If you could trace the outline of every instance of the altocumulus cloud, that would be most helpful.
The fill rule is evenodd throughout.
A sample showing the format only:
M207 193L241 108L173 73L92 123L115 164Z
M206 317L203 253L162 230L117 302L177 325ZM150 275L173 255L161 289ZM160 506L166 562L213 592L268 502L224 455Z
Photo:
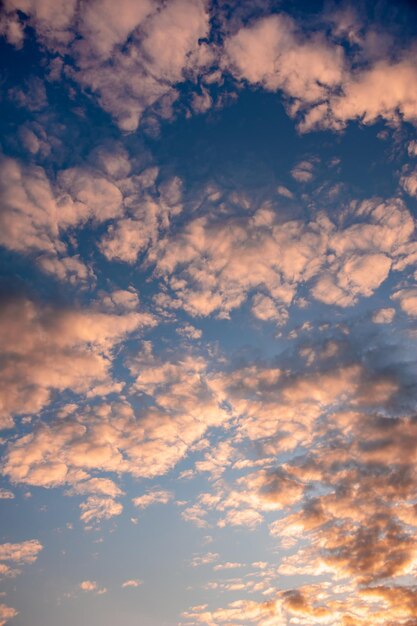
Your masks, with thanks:
M417 612L416 390L417 242L415 237L417 184L417 90L415 9L405 3L314 5L298 0L294 3L193 0L5 0L0 11L0 43L7 68L2 73L0 169L0 342L1 510L0 575L7 589L0 610L0 626L13 621L41 626L89 621L105 626L121 620L127 626L139 623L195 625L414 626Z

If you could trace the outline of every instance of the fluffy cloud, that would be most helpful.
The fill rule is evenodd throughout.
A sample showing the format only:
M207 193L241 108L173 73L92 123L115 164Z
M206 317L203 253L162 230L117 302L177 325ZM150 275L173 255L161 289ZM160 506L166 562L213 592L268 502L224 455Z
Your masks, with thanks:
M409 287L411 288L402 289L398 291L393 294L392 298L399 301L401 309L411 317L417 317L417 288L413 287Z
M92 522L97 522L109 519L122 513L123 509L122 504L109 497L90 496L86 501L80 504L81 513L80 518L84 523L88 524Z
M185 79L186 75L203 66L206 61L200 52L205 46L199 46L199 40L208 34L208 17L203 2L196 0L189 2L182 0L174 0L161 6L145 2L139 3L125 2L128 6L123 25L120 17L110 23L105 15L103 20L89 19L91 8L87 8L87 25L84 21L84 39L73 48L79 69L73 75L80 83L97 93L101 105L115 117L121 129L127 131L135 130L144 111L163 97L168 99L168 105L176 96L174 86ZM124 44L129 33L140 21L140 30L132 35L126 46L116 48L107 62L109 52L115 44ZM110 12L107 4L100 10ZM107 28L104 33L102 25L105 19Z
M288 591L277 590L274 578L263 588L274 594L273 604L254 603L242 622L242 611L249 600L239 600L222 609L196 607L183 615L187 622L212 625L225 622L274 624L278 618L306 625L327 623L366 624L370 622L388 626L393 623L409 624L414 616L414 588L408 582L417 570L416 513L414 495L416 484L413 468L413 460L417 444L417 432L413 409L407 415L403 398L410 380L401 366L387 367L383 350L365 365L340 365L351 351L346 343L343 352L327 350L322 362L307 366L307 372L288 373L263 366L244 368L217 375L212 383L227 400L238 419L234 440L238 459L243 437L256 443L257 459L236 462L234 480L229 469L227 480L217 480L211 492L201 494L187 519L199 522L214 511L220 519L218 525L243 525L250 529L256 528L266 516L275 520L269 526L271 533L281 544L278 574L283 577L313 577L313 583ZM244 469L263 461L266 467L242 474ZM409 401L411 407L416 406L414 396ZM249 590L249 581L245 579L244 589Z
M391 269L400 269L413 262L415 253L412 241L415 221L402 201L396 198L386 201L374 199L352 204L332 222L324 213L318 213L307 222L296 220L283 221L272 208L260 207L249 217L235 218L223 216L221 222L211 217L199 217L189 222L181 231L166 235L150 248L147 257L149 263L155 264L157 275L165 278L170 291L159 296L159 302L174 308L182 307L192 316L207 316L215 313L220 317L228 317L231 311L241 305L251 291L256 291L252 303L252 311L257 318L282 323L286 321L288 307L293 301L300 286L308 282L313 296L318 300L343 307L354 305L360 297L369 297L387 278Z
M223 46L216 47L201 41L209 35L210 27L208 9L202 0L172 0L168 3L125 0L116 8L110 0L97 0L87 3L22 0L7 0L0 24L0 30L14 46L21 47L24 39L24 24L16 11L24 12L40 41L52 51L72 57L73 63L65 66L65 71L83 87L94 92L103 108L111 113L123 131L136 130L144 111L159 102L162 115L171 115L170 109L177 96L175 86L190 77L201 76L217 64L221 71L230 73L238 80L272 91L281 91L288 100L288 113L299 118L299 128L305 131L319 126L340 129L350 120L359 119L366 123L374 123L380 116L391 122L398 122L401 118L416 124L417 114L417 93L412 87L415 83L414 49L398 45L394 55L387 35L361 22L358 16L346 18L350 11L322 15L323 21L331 25L331 39L327 27L320 32L315 25L298 23L290 14L280 13L241 22L237 19L225 25L227 34ZM194 94L194 109L203 111L212 105L210 95L204 92L202 97Z
M309 37L304 35L290 16L282 14L263 18L242 29L226 40L225 50L230 69L237 77L262 86L271 91L282 90L285 95L306 102L314 102L323 98L327 94L327 89L338 85L342 78L344 66L344 55L341 47L329 44L321 34L317 33Z
M342 96L335 96L330 99L329 110L329 118L330 124L346 124L347 121L360 118L364 123L374 123L380 116L390 121L398 121L402 118L407 121L415 124L417 120L417 91L414 86L417 74L413 59L413 51L408 51L398 62L392 62L385 60L379 61L370 68L350 75L342 85L343 92ZM309 116L307 118L305 127L309 127ZM386 90L386 84L390 84L390 89ZM310 118L310 121L314 116L314 108Z
M172 0L167 3L159 2L124 0L117 7L108 0L97 0L79 5L75 1L54 3L49 0L38 2L31 0L7 0L0 27L10 43L22 47L24 35L24 28L17 11L24 13L28 18L41 43L54 52L72 57L73 62L65 67L65 71L83 87L91 90L96 94L102 107L111 113L122 130L131 131L136 129L143 113L148 107L165 98L160 111L168 110L177 96L175 85L202 70L212 62L213 54L208 45L200 41L209 33L209 16L203 0Z
M374 312L372 317L372 321L377 324L388 324L392 322L395 316L395 309L388 307L390 308L382 308Z
M17 610L2 603L0 605L0 626L4 626L8 620L9 620L18 615L18 611Z
M32 563L36 561L37 557L43 546L36 540L30 540L19 543L10 543L0 544L0 561L9 561L21 563Z
M327 304L334 304L345 307L356 303L358 296L369 296L387 279L391 266L391 260L385 255L379 254L351 255L341 266L337 263L319 278L312 291L315 298Z
M317 224L308 225L295 221L277 225L274 212L261 210L251 218L224 220L220 223L206 218L198 218L188 223L184 230L173 237L163 239L149 251L149 261L156 263L156 273L163 276L175 274L168 282L179 304L192 315L209 315L216 311L221 317L228 317L230 311L242 304L250 290L262 287L268 289L270 296L279 304L290 304L298 281L309 279L316 271L321 262L320 251L325 251L327 232L321 232ZM258 309L261 316L261 305L258 301Z
M156 489L151 491L150 491L143 495L135 498L132 501L135 506L143 509L155 503L161 503L165 504L173 499L173 494L166 490Z
M111 381L112 349L131 332L155 324L154 320L149 314L136 312L117 314L106 313L96 309L69 309L43 305L23 297L3 298L0 307L1 330L0 334L2 382L0 388L2 427L11 425L11 415L19 413L36 413L49 403L52 392L70 389L76 393L86 393L98 383L107 384Z
M413 169L413 171L401 177L400 182L401 185L407 193L411 196L417 196L417 171Z
M117 6L110 0L94 0L83 7L79 22L80 39L75 45L76 54L86 62L88 58L92 59L97 58L104 61L110 56L115 46L124 43L128 37L152 11L152 3L148 0L122 0Z
M108 590L104 587L100 587L96 581L95 581L86 580L81 582L79 586L82 591L87 592L93 592L99 595L104 595L107 591Z
M299 128L305 132L318 126L340 129L350 120L359 119L365 123L372 123L381 117L391 122L397 122L403 119L415 124L417 119L417 91L409 86L416 83L416 73L413 49L397 51L395 61L389 57L383 33L370 30L363 35L363 29L355 17L355 27L346 27L346 19L341 20L334 33L341 42L352 36L350 43L354 43L358 58L345 55L341 46L326 39L325 33L304 34L290 16L282 13L254 21L226 39L224 65L238 78L272 91L281 91L293 101L287 110L292 115L302 112ZM391 89L386 89L388 83Z
M13 577L21 573L21 570L11 566L11 564L27 564L34 563L37 559L39 553L43 548L42 544L37 540L29 540L19 543L10 543L0 544L0 577L7 576Z
M59 0L55 2L51 0L6 0L5 5L6 12L9 14L9 19L15 20L14 10L20 11L31 17L31 24L35 27L39 34L47 43L51 47L60 46L65 44L71 39L70 28L74 18L77 4L76 0Z
M150 244L154 243L158 240L159 234L168 228L173 217L179 214L182 210L181 197L181 182L179 178L175 177L166 181L160 185L154 187L158 169L150 168L138 176L133 176L124 183L125 204L129 214L118 220L114 220L101 240L100 245L100 250L108 260L115 260L133 264L137 261L138 256L148 248Z
M296 165L292 168L291 173L292 177L298 182L304 183L309 182L314 178L313 168L313 164L309 161L301 161Z
M87 168L72 168L58 172L57 183L53 188L43 168L35 166L27 166L14 159L1 157L0 192L1 205L0 218L1 232L0 245L10 250L25 254L36 253L38 262L41 268L61 279L74 277L83 280L88 278L90 272L78 256L69 257L67 247L62 240L62 234L69 229L80 227L92 220L96 223L102 222L121 215L122 196L117 186L96 172Z
M145 403L136 413L128 403L104 404L81 413L69 414L49 424L40 422L32 432L10 443L3 470L12 481L41 486L72 485L71 494L95 493L82 506L82 518L87 522L94 518L105 518L116 513L112 496L121 494L119 489L109 480L91 478L89 473L94 471L125 473L143 477L152 477L163 474L183 458L193 443L202 437L209 427L222 425L228 418L227 412L219 406L219 400L206 379L204 360L190 358L174 363L168 362L162 363L152 355L148 346L143 355L130 361L129 366L136 377L134 389L152 400L153 407L147 408ZM156 498L168 498L165 492L151 492L137 499L137 506L149 504Z

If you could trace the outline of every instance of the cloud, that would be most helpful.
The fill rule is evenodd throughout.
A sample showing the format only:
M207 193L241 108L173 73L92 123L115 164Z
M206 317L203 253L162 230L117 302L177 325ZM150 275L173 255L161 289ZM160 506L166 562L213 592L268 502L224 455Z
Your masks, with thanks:
M123 494L122 490L111 480L107 478L99 478L95 477L87 480L76 483L68 492L69 495L78 495L93 494L101 496L109 496L112 498L119 496Z
M194 556L190 563L191 567L199 567L202 565L207 565L212 563L218 560L219 556L219 554L217 553L209 552L207 553L202 555L198 555Z
M132 499L134 506L144 509L151 505L155 503L159 503L166 504L173 499L173 494L166 490L158 489L154 489L141 496Z
M395 309L389 307L387 308L382 308L374 312L372 316L372 321L377 324L391 324L395 316Z
M280 195L289 199L293 199L294 195L288 188L282 185L279 185L277 188L277 193Z
M168 276L176 273L169 283L179 304L190 314L207 316L215 312L221 317L228 317L231 311L242 304L250 290L265 287L277 302L287 306L291 301L298 281L306 280L314 274L320 261L320 251L324 250L327 234L297 221L281 225L275 224L274 213L260 209L252 218L232 219L223 219L221 223L204 217L189 222L182 232L173 237L162 238L148 253L149 262L155 263L157 275Z
M320 32L307 37L300 31L295 21L288 15L282 13L260 19L241 29L234 35L228 38L225 43L226 61L230 70L236 77L261 86L270 91L282 90L289 97L299 99L304 102L314 102L326 96L327 89L338 85L342 78L344 67L344 57L342 47L328 43Z
M122 504L109 497L89 496L86 501L80 504L81 513L80 518L84 523L88 524L92 522L99 522L121 514L123 510Z
M116 19L113 26L104 33L101 20L91 20L94 25L89 31L84 29L84 40L73 48L78 68L72 75L83 86L87 87L97 94L101 106L112 114L123 131L135 131L144 111L163 97L173 100L176 96L175 84L184 80L186 76L204 65L205 59L201 58L199 40L208 34L208 17L203 2L195 1L174 0L168 4L159 6L146 2L138 3L134 9L132 2L125 2L128 6L123 25L120 17ZM136 27L135 21L140 23L140 31L131 33L130 39L124 47L129 29ZM121 45L113 50L111 57L107 62L110 47L116 43ZM88 22L91 9L87 9ZM98 49L99 54L93 59Z
M355 304L359 296L369 297L387 278L391 267L391 261L386 255L380 254L369 254L367 255L353 255L349 258L347 258L344 264L336 270L337 265L328 272L323 274L318 280L312 290L313 296L318 300L330 305L335 304L342 307L349 306Z
M128 365L136 379L130 392L145 395L146 400L134 410L127 401L110 403L87 407L82 412L72 409L49 423L40 421L34 426L31 432L10 442L2 471L14 482L49 487L68 484L70 495L94 493L81 505L82 519L88 522L95 518L106 518L121 512L121 506L112 499L122 492L110 479L91 477L90 472L115 472L150 478L164 474L186 455L191 446L202 437L210 427L221 426L230 416L220 405L215 391L211 390L203 359L189 357L176 363L167 361L163 363L152 354L150 345L145 343L142 355L129 360ZM148 492L137 500L138 507L149 504L155 499L168 499L166 491Z
M139 255L145 251L151 244L156 242L160 233L168 228L173 217L181 212L182 208L181 199L181 181L176 177L162 183L153 189L158 170L151 168L137 177L132 176L128 184L123 188L125 195L125 205L130 213L121 219L113 221L108 228L99 245L100 250L109 261L120 261L133 264L137 261Z
M10 19L16 19L12 12L17 10L31 17L31 24L38 32L40 37L51 47L59 46L67 43L71 37L70 28L75 15L76 5L76 0L58 0L57 2L50 0L6 0L5 5L6 12L11 14Z
M389 121L398 122L401 118L408 122L415 123L417 118L417 92L413 86L416 78L416 69L413 62L413 51L405 51L400 60L396 62L385 60L377 61L371 68L351 74L342 85L343 92L342 96L335 96L330 99L329 114L330 125L344 125L347 121L360 118L364 123L372 123L381 117ZM389 90L384 89L386 84L391 85ZM308 115L305 123L308 128Z
M148 0L124 0L117 6L110 0L94 0L83 7L83 11L80 17L79 31L81 38L74 46L77 56L81 57L84 63L89 59L97 58L103 61L108 59L116 46L125 42L128 37L152 11L152 3Z
M182 326L179 326L176 330L176 331L179 335L189 339L193 339L196 340L201 338L202 336L202 331L193 326L192 324L187 323Z
M4 626L5 625L7 621L18 615L18 611L17 610L2 603L0 603L0 626Z
M122 195L117 186L93 170L86 168L69 168L58 173L56 185L52 185L43 168L31 165L24 165L15 159L1 157L0 192L1 205L0 218L1 232L0 245L15 252L35 256L40 268L62 280L75 279L85 281L91 276L91 271L82 261L78 255L69 256L67 245L63 242L63 235L70 229L83 227L88 221L96 223L104 222L121 215L122 209Z
M400 179L400 183L403 188L407 193L409 195L415 197L417 196L417 170L415 169L407 174L402 176Z
M139 587L142 583L142 581L135 579L128 579L121 584L122 588L135 588Z
M109 112L123 131L134 132L146 110L158 105L163 116L172 116L172 103L179 97L175 87L190 78L200 78L211 74L231 73L235 79L273 92L280 91L286 100L289 115L296 117L300 131L308 131L318 127L340 130L352 119L372 124L381 117L392 123L403 119L414 124L417 118L417 92L409 86L415 84L414 48L393 39L392 35L365 21L349 9L322 13L320 31L315 23L302 22L283 12L252 19L226 19L219 7L214 13L224 24L226 36L222 46L207 43L211 25L208 8L202 0L173 0L169 3L125 0L116 9L110 0L97 0L87 3L22 0L7 0L0 28L11 44L22 48L25 26L17 10L26 15L41 44L72 63L64 63L64 74L78 82L80 87L94 93L103 109ZM190 106L196 111L204 111L212 105L211 95L203 89L202 94L193 93Z
M19 543L8 543L0 544L0 577L14 577L21 573L20 569L10 566L10 564L29 564L33 563L37 560L39 553L43 548L42 544L37 540L30 540Z
M402 289L394 293L391 297L395 300L398 300L401 308L405 313L412 317L417 317L417 289L412 287L406 289Z
M416 254L412 241L414 226L413 217L401 199L395 198L383 201L377 197L357 203L353 202L333 218L334 222L323 212L314 212L307 222L295 219L284 219L270 207L255 208L251 215L238 218L225 215L220 220L210 214L190 220L182 229L163 235L147 252L147 263L155 265L155 276L164 278L167 285L166 291L158 296L159 305L171 308L182 308L191 316L208 316L214 314L221 318L228 318L233 310L241 306L249 294L253 293L252 312L259 319L284 323L288 316L288 307L295 302L298 289L306 284L315 299L345 308L354 305L360 297L370 297L387 278L391 270L399 270L412 263Z
M14 493L11 491L3 488L1 489L0 490L0 499L14 499Z
M288 312L282 305L281 307L276 304L272 298L260 294L256 294L253 299L251 309L254 316L263 321L272 321L278 324L284 324L288 318Z
M22 296L1 299L0 308L1 330L0 334L2 382L0 386L0 402L3 426L10 426L12 415L22 413L36 413L49 403L52 392L70 389L75 393L85 393L98 383L109 383L112 360L112 349L131 333L141 328L154 325L154 320L149 314L130 311L124 314L103 313L98 309L81 309L59 308L33 301Z
M96 581L95 581L86 580L81 582L79 586L82 591L87 592L93 592L97 594L98 595L102 595L106 593L107 589L104 587L100 587Z
M193 624L241 623L243 614L246 623L275 623L276 619L295 620L300 624L351 623L409 624L414 616L414 588L404 576L414 576L417 566L415 487L413 461L417 443L416 419L404 413L403 394L409 381L397 363L396 370L388 368L381 351L373 360L375 371L353 365L326 371L322 364L318 373L316 364L309 374L298 373L263 376L264 367L252 368L251 372L235 370L226 375L218 375L217 385L225 387L231 410L239 416L238 432L255 442L262 459L271 448L275 452L266 468L217 482L212 493L200 494L198 504L202 509L215 510L222 514L219 525L243 525L254 529L268 513L279 512L270 526L270 532L281 544L281 562L277 571L281 577L313 577L313 583L282 591L271 581L269 592L275 595L272 604L250 604L249 612L245 614L248 599L236 600L225 608L208 610L207 606L197 607L182 615ZM332 358L342 359L340 352ZM299 437L293 437L299 427ZM249 588L246 580L242 588Z
M314 178L313 167L314 169L313 163L305 160L300 162L293 167L291 171L291 176L298 182L304 183L309 182Z
M267 626L274 623L278 615L276 602L272 601L258 602L250 600L237 600L230 604L227 608L210 611L205 608L196 611L184 612L182 617L195 623L200 623L212 626L219 623L226 623L241 624L243 615L246 622L255 623L263 626Z
M31 563L35 562L39 553L43 547L38 540L30 540L19 543L10 543L0 544L0 561L9 561L21 563Z

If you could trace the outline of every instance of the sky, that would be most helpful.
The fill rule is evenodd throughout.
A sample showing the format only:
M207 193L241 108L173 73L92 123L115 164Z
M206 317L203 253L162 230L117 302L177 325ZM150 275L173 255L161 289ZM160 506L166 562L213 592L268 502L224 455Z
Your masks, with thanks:
M370 626L417 626L417 388L416 384L417 326L417 5L401 0L350 2L282 0L3 0L0 10L0 626Z

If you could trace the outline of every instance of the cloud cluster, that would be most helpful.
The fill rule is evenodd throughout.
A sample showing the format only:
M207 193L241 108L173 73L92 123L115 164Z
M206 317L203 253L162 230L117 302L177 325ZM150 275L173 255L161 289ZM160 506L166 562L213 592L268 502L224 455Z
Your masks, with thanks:
M217 479L211 492L200 494L187 520L199 522L217 517L217 526L242 526L252 529L268 518L270 534L280 543L280 560L274 574L292 581L317 578L312 584L285 591L267 577L274 601L266 604L241 599L223 609L201 608L184 614L187 622L198 624L237 623L275 624L277 619L289 623L294 620L301 624L365 624L370 622L386 626L412 623L415 616L414 589L410 583L417 570L417 558L414 456L417 448L416 398L414 390L410 398L410 374L406 364L390 366L391 357L384 356L383 350L370 359L362 359L351 338L330 351L321 343L315 360L299 371L280 370L263 365L240 368L219 374L212 383L228 402L237 419L234 441L236 452L232 468L236 474L232 482L229 468L227 479ZM251 460L240 451L248 449L248 442L255 444L258 455Z
M194 316L205 316L215 313L220 317L228 317L231 311L241 305L250 293L255 292L252 307L253 314L260 319L281 323L286 321L288 307L294 300L301 285L308 284L313 297L327 304L345 307L354 305L360 297L369 297L387 278L391 269L401 270L414 261L412 239L414 231L414 219L402 201L395 198L389 201L374 199L352 204L333 223L324 212L319 212L307 222L295 219L283 221L279 213L263 206L248 217L218 219L206 216L189 221L181 231L163 237L149 250L148 260L155 265L156 275L165 278L172 295L166 294L165 302L175 308L181 307Z
M207 45L200 42L208 35L209 19L203 0L172 0L167 3L159 2L124 0L117 7L110 0L96 0L88 3L43 1L39 3L32 0L7 0L3 20L2 30L11 44L22 46L24 32L16 11L24 13L29 19L29 24L34 28L41 43L54 53L59 53L62 67L64 54L72 57L74 64L65 65L65 71L83 87L95 93L102 107L115 118L120 128L125 131L135 130L143 113L148 107L164 98L167 109L177 96L175 85L210 64L212 54Z
M244 79L253 84L259 85L270 91L282 90L286 95L306 103L312 103L323 100L327 96L328 90L339 85L343 76L345 62L342 46L329 44L324 35L317 33L307 36L301 32L295 20L283 13L262 18L247 26L242 28L234 35L228 38L225 44L226 64L230 64L231 71L240 79Z
M39 553L43 548L42 544L37 540L30 540L19 543L8 543L0 544L0 576L14 577L22 572L13 566L16 564L27 564L34 563L37 559Z
M114 499L123 494L111 478L93 476L96 472L115 473L128 473L134 476L149 478L164 474L186 455L192 445L204 435L209 428L222 425L228 418L227 411L219 406L219 400L209 384L204 359L189 357L177 362L162 362L152 354L150 345L145 343L142 355L128 361L129 367L136 378L131 393L139 393L146 399L141 408L135 409L127 402L109 403L91 407L80 413L75 405L51 423L39 422L31 432L10 443L2 470L12 482L47 487L69 485L68 495L88 495L87 500L81 504L81 519L86 523L103 520L122 513L122 505ZM152 490L132 500L137 507L144 508L155 502L168 502L173 495L165 490Z
M111 373L113 348L134 331L155 325L154 317L144 312L130 311L117 314L104 312L96 308L69 308L46 305L21 296L17 297L3 297L0 304L0 318L1 322L0 341L2 355L0 363L1 372L0 399L2 426L11 426L13 415L25 413L33 414L38 412L49 403L53 392L68 389L75 393L93 393L96 385L107 386L110 392L113 384Z
M199 0L172 0L168 3L126 0L118 7L108 0L97 0L87 3L22 0L6 0L0 24L0 31L13 46L20 47L24 44L25 23L20 20L18 11L24 13L40 42L56 55L51 73L54 77L61 71L95 94L101 106L113 116L123 131L134 131L146 110L157 104L161 116L170 116L172 105L179 95L175 86L190 78L220 81L221 72L231 74L237 82L242 82L274 92L280 91L287 100L289 114L298 117L300 129L306 131L318 127L342 128L350 120L357 119L370 124L382 117L391 123L404 119L415 124L417 117L417 93L413 88L416 76L413 47L407 48L379 29L361 22L360 16L348 11L323 11L321 32L316 24L302 23L287 13L276 13L250 20L235 18L224 23L222 45L206 43L211 30L210 16L216 16L220 24L219 7ZM193 94L194 109L204 111L211 106L211 96L203 90L202 95ZM65 58L72 58L72 64L65 64Z
M69 168L58 173L56 184L52 185L43 168L38 166L24 164L13 158L2 157L0 161L0 197L1 201L0 220L1 230L0 245L13 252L35 255L39 266L45 271L55 275L60 279L85 281L89 277L90 271L77 254L70 256L67 245L63 241L63 234L92 221L96 224L107 221L121 214L122 206L122 196L119 188L96 170L85 168Z

